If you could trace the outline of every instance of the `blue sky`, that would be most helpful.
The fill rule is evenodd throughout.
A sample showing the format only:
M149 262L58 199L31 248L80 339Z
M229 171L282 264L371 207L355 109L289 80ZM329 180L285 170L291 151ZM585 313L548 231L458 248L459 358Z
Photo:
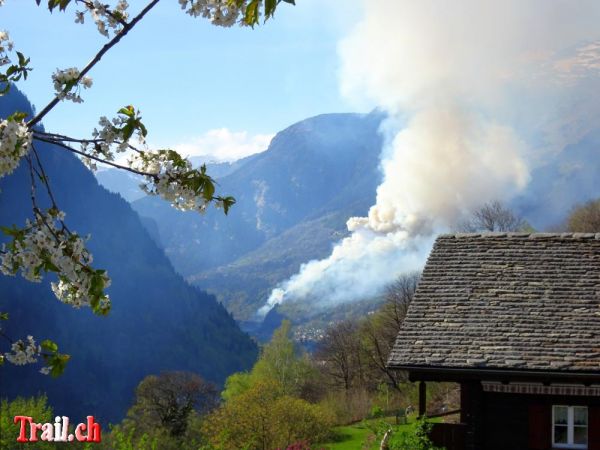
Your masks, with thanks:
M176 0L163 0L134 30L112 49L92 72L93 88L83 92L84 104L62 103L43 121L49 130L83 137L90 132L100 115L111 116L121 105L132 104L140 109L150 132L149 143L159 146L184 146L187 150L225 135L226 146L228 133L232 145L247 144L246 140L262 143L265 137L297 121L320 113L353 111L357 109L339 94L337 42L352 28L360 16L359 0L298 0L296 7L282 3L274 20L254 29L236 27L225 29L213 26L204 19L190 17L181 10ZM30 56L34 69L29 79L18 85L39 109L52 98L51 74L58 68L83 67L106 40L88 19L84 25L74 24L74 6L65 13L50 14L44 7L36 7L34 0L8 0L0 10L0 29L8 30L17 49ZM130 0L131 15L145 5L146 1Z

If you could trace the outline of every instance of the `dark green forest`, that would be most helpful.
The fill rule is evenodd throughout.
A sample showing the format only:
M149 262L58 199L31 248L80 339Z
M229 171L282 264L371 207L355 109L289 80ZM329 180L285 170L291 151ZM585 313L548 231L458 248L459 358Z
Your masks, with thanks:
M18 339L29 333L38 340L53 339L62 351L72 356L63 376L56 379L40 374L30 366L5 365L0 372L0 397L30 396L45 391L51 405L62 414L83 417L93 410L104 422L121 420L131 402L135 386L147 375L165 370L188 370L220 385L230 373L250 367L256 359L257 347L215 298L189 285L174 270L167 257L151 238L137 215L125 200L99 186L94 176L71 153L39 143L38 148L57 200L66 213L70 226L82 235L92 234L88 244L98 266L106 269L114 282L107 291L113 301L113 308L107 317L97 317L87 308L76 310L57 301L50 288L51 276L41 284L34 284L19 277L0 276L0 310L9 313L10 319L2 324L4 333ZM31 213L29 174L22 163L16 172L0 181L0 225L23 225ZM14 88L8 96L0 97L0 116L5 117L17 109L31 114L32 108L24 95Z

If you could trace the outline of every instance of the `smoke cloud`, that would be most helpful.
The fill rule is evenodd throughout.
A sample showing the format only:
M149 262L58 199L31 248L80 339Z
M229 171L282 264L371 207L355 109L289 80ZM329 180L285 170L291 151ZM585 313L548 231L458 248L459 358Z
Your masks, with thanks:
M346 222L351 235L336 244L328 258L304 264L298 273L275 289L259 313L263 315L275 305L284 301L307 299L324 306L375 295L401 273L422 267L436 233L448 230L469 211L490 200L508 201L526 187L533 167L549 155L559 152L590 129L600 116L596 95L600 62L599 2L543 0L494 2L477 0L453 2L426 0L365 0L363 18L339 45L341 63L340 78L342 92L355 100L374 104L384 109L389 116L381 131L387 140L381 155L382 184L378 187L376 202L370 209L367 217L353 217Z

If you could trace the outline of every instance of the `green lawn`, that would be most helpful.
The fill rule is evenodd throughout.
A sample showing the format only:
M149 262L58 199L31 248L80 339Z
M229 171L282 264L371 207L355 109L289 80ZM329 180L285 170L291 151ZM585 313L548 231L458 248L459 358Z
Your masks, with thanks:
M372 429L378 421L382 420L391 424L395 423L395 417L389 417L387 418L366 420L353 425L335 427L336 436L335 440L318 444L314 446L315 449L336 450L362 450L365 443L369 443L368 450L379 450L379 442L375 437ZM393 431L408 431L413 427L415 418L414 416L409 416L409 424L393 426Z

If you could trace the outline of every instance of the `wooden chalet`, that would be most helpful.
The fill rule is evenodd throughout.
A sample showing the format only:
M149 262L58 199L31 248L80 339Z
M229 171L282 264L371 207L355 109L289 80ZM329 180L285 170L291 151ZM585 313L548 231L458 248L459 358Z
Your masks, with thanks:
M518 450L579 449L600 450L600 234L566 233L558 234L486 233L441 235L436 241L388 363L389 367L408 372L411 380L420 382L420 413L425 414L425 383L429 381L458 382L461 388L460 424L435 424L432 433L433 442L450 450Z

